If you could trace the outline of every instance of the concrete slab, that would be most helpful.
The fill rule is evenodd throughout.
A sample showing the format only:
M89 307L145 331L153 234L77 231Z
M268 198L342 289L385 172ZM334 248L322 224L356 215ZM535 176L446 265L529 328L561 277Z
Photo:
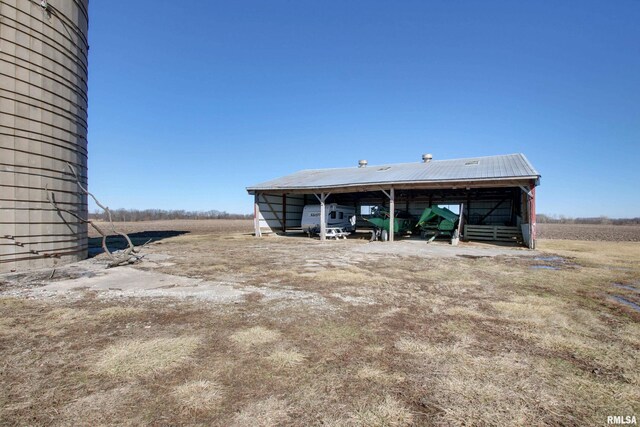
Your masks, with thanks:
M128 266L106 269L106 260L90 259L62 266L57 269L47 269L35 270L27 274L14 273L1 275L0 282L12 284L7 289L0 288L2 296L15 296L31 298L82 298L86 292L96 292L98 298L114 299L125 298L160 298L193 299L216 303L229 303L243 301L246 294L259 293L266 300L294 300L316 308L326 308L330 305L324 297L312 292L306 292L279 287L275 288L267 286L249 286L234 282L217 282L163 273L153 269L166 264L157 262L173 258L164 254L148 254L142 263L134 267Z
M370 254L378 254L408 256L433 257L455 257L459 256L476 257L517 256L539 256L540 252L521 247L517 247L480 244L460 244L457 246L453 246L447 243L439 242L428 243L423 240L403 240L405 241L385 242L371 242L365 245L360 245L354 246L351 250L355 252Z

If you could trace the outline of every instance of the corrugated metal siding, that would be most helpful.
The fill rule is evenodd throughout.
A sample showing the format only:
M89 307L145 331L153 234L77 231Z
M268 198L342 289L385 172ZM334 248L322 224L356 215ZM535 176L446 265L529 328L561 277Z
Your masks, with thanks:
M432 161L428 163L412 163L381 165L376 166L310 170L303 170L290 175L248 187L248 191L263 190L292 189L318 188L389 183L456 181L468 181L477 180L540 177L539 173L534 169L523 154L511 154L507 155L449 160Z
M273 195L261 194L258 201L259 209L260 228L263 233L274 232L279 232L282 230L283 210L282 195ZM301 224L302 213L304 205L304 197L299 195L286 195L286 228L299 228Z
M58 205L83 217L87 217L87 197L78 191L78 186L67 165L73 165L86 186L87 166L87 132L88 0L56 1L55 6L46 2L18 0L2 0L0 7L0 272L22 269L43 267L86 258L88 245L87 226L68 213L59 213L46 199L45 187L55 193Z
M512 221L512 200L505 200L501 202L500 200L492 200L490 201L473 202L470 207L464 209L469 217L468 224L473 225L509 225Z

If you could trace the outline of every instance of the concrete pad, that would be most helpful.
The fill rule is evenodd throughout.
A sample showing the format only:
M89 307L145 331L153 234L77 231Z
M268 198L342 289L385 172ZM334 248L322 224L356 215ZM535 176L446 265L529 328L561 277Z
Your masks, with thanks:
M38 289L41 292L51 294L67 293L80 290L105 291L107 296L120 297L174 297L181 298L192 297L200 299L220 301L231 301L241 299L247 292L240 290L229 284L224 284L186 277L178 276L152 271L147 271L125 266L116 268L101 270L91 277L83 277L67 280L62 280L48 284Z
M520 247L515 247L483 244L467 243L453 246L448 243L440 242L436 242L428 243L423 240L404 240L406 241L384 242L371 242L365 245L360 245L354 246L351 250L355 252L370 254L377 254L407 256L434 257L455 257L459 256L476 257L517 256L540 256L539 252Z
M0 288L0 296L9 297L80 299L87 292L96 292L98 298L114 299L125 298L160 298L193 299L216 303L227 303L243 301L246 294L259 293L266 300L287 300L299 302L311 307L324 309L330 306L326 299L318 294L280 287L276 288L268 286L247 286L237 282L216 282L158 272L153 270L165 263L157 262L171 259L171 256L163 254L148 254L142 262L135 267L129 266L106 268L107 260L90 259L62 266L56 269L46 269L36 270L28 274L17 273L0 275L0 282L11 285L4 289Z

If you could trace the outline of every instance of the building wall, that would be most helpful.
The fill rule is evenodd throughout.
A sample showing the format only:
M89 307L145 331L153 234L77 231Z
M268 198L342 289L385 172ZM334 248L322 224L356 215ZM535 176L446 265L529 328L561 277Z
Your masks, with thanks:
M259 194L258 199L260 228L263 233L278 232L283 231L283 220L286 214L286 229L300 228L303 208L305 204L305 195L287 195L285 200L282 195ZM311 196L316 201L315 197Z
M87 132L88 0L51 0L47 2L20 0L3 0L0 6L0 272L50 266L65 262L82 259L87 256L87 226L68 214L57 212L47 200L45 188L53 192L59 205L83 217L87 215L87 197L79 194L77 184L66 164L74 165L86 185L87 167Z
M518 225L513 223L515 219L513 212L513 200L493 199L495 200L473 202L464 209L468 219L468 224L475 225Z

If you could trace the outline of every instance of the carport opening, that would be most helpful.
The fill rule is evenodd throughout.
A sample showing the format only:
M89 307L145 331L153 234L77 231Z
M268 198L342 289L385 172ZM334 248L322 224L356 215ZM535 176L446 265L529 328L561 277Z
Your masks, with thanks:
M461 240L521 244L526 243L528 239L529 225L529 197L522 187L496 188L416 190L395 190L394 200L395 212L400 213L406 212L415 219L419 219L425 209L434 206L448 209L461 218L460 236ZM258 195L261 220L261 227L280 234L296 235L302 233L301 222L304 205L320 205L315 193L301 194L263 194ZM365 238L374 226L367 219L378 208L389 209L390 203L389 193L381 191L370 191L331 193L325 198L325 206L333 204L351 207L356 211L356 232L349 238ZM419 239L421 235L418 229L411 233L404 233L396 238L408 238ZM327 210L326 214L331 220L339 219L340 213Z

